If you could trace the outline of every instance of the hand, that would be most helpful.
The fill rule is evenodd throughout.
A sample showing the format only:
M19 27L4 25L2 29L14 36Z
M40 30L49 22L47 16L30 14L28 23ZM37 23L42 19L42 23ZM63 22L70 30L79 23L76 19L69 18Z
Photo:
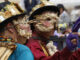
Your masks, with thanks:
M79 39L77 34L74 34L70 33L66 40L67 47L72 51L73 50L77 47L78 43L78 39Z

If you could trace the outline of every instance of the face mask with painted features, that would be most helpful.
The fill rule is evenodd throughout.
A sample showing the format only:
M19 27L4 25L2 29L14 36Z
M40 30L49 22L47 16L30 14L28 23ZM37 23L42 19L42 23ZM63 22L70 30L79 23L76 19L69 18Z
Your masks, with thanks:
M58 25L57 24L58 20L57 22L58 18L57 14L49 12L45 12L47 13L44 13L40 15L34 16L36 17L36 21L38 21L35 26L39 31L44 32L49 32L53 30L54 28L54 24Z
M27 18L29 17L26 16L24 17L18 17L18 20L14 20L13 22L19 35L26 38L27 39L28 39L32 36L32 32L30 28L30 25L26 22L28 22Z

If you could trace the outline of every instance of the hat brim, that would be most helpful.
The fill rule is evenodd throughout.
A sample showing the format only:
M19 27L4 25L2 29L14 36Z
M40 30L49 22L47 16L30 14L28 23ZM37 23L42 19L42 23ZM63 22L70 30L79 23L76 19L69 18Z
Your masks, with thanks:
M2 22L0 24L0 28L2 28L7 24L15 19L20 16L26 15L26 12L23 13L19 14L18 14L10 17L6 19Z
M46 6L39 8L36 10L30 15L29 20L35 19L35 17L33 16L39 15L44 12L46 11L50 11L56 13L58 13L59 16L59 10L56 6L50 5L51 6Z

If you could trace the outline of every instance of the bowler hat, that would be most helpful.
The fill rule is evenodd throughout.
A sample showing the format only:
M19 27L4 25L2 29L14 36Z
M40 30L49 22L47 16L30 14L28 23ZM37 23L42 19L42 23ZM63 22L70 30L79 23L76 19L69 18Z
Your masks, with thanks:
M59 15L59 10L56 6L50 5L48 6L46 6L39 8L32 13L29 18L29 20L35 19L35 16L38 15L42 14L43 12L48 11L56 13Z

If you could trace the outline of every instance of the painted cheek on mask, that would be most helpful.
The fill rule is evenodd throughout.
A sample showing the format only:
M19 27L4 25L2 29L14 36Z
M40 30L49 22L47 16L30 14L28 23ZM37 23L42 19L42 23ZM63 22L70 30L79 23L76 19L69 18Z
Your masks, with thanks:
M52 26L50 25L52 24L48 21L45 21L41 23L46 27Z
M28 24L24 25L25 24L20 24L20 29L25 30L28 32L31 32L30 26Z

